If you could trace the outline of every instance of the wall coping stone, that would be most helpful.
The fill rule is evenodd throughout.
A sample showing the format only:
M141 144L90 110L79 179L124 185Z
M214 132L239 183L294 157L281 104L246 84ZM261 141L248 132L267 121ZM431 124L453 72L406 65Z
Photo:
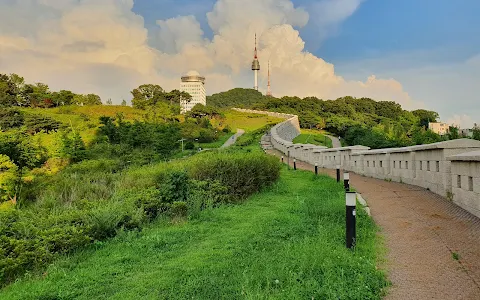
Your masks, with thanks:
M480 161L480 150L479 150L477 151L476 151L465 153L460 154L447 157L447 160L454 161Z

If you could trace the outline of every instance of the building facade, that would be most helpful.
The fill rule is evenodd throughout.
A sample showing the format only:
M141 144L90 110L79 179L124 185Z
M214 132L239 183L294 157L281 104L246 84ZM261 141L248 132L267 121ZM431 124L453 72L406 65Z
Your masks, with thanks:
M196 104L206 105L206 96L205 81L205 77L200 76L198 72L194 71L190 71L185 75L181 77L180 91L185 92L191 95L191 100L189 101L182 99L180 100L181 112L182 114L187 112L191 110Z
M445 123L434 123L430 122L428 127L429 127L430 130L440 135L444 135L448 133L449 131L449 125Z

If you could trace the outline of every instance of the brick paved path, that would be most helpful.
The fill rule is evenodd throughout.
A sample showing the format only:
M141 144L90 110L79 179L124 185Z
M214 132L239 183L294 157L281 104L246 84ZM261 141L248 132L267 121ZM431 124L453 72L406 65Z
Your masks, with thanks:
M350 177L352 186L365 198L370 208L373 219L382 228L381 233L384 238L387 249L387 257L386 268L392 285L385 299L408 299L480 299L480 220L446 199L419 187L370 178L351 173ZM313 170L313 166L302 162L297 162L297 168ZM319 169L324 173L334 176L335 170ZM270 153L280 157L280 151L267 151ZM458 254L459 260L454 259L454 253Z

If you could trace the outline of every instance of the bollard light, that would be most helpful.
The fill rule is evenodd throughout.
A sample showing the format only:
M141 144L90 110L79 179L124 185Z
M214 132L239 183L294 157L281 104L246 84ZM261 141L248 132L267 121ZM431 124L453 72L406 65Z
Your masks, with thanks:
M283 164L284 162L284 156L281 156L281 160Z
M340 182L340 165L337 165L336 168L336 172L337 182Z
M349 181L350 181L349 173L347 172L345 172L343 178L344 176L344 187L346 192L349 192L350 190L350 185Z
M294 170L297 170L296 163L296 159L294 159Z
M354 248L356 244L356 192L347 192L346 195L346 247L350 249Z
M315 175L318 176L318 163L315 163Z

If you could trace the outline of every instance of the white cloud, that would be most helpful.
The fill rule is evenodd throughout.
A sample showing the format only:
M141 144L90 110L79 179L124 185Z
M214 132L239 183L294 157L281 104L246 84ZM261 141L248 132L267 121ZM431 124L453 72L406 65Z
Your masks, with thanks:
M480 123L480 84L480 55L475 55L463 61L454 62L448 59L440 59L447 54L448 49L441 49L437 51L433 50L390 55L375 59L370 59L347 64L340 66L341 72L350 77L359 77L373 72L384 77L392 77L401 81L403 85L409 92L416 105L439 112L442 121L455 122L463 127L472 127L473 123ZM429 58L433 58L433 62L429 62Z
M133 0L11 0L6 3L0 3L0 71L5 72L14 72L25 76L28 81L44 81L55 89L69 89L79 92L94 92L117 103L130 98L129 91L142 83L157 83L168 89L178 88L180 75L192 68L207 76L207 88L209 93L219 92L235 87L253 87L253 81L250 67L253 56L253 36L257 32L259 40L259 56L262 67L261 75L262 85L266 85L266 70L267 60L271 60L273 92L277 96L290 95L332 98L346 95L371 97L381 100L394 100L409 107L414 105L400 83L392 79L381 79L372 75L364 82L346 80L335 73L334 66L304 50L304 43L297 29L309 23L309 15L304 8L295 7L290 0L217 0L213 10L207 14L208 23L215 36L210 40L206 39L200 25L194 16L185 16L157 21L158 26L153 35L154 41L149 44L147 31L142 17L132 12ZM354 12L360 4L361 0L323 0L316 6L315 13L323 17L315 23L319 30L327 33Z

